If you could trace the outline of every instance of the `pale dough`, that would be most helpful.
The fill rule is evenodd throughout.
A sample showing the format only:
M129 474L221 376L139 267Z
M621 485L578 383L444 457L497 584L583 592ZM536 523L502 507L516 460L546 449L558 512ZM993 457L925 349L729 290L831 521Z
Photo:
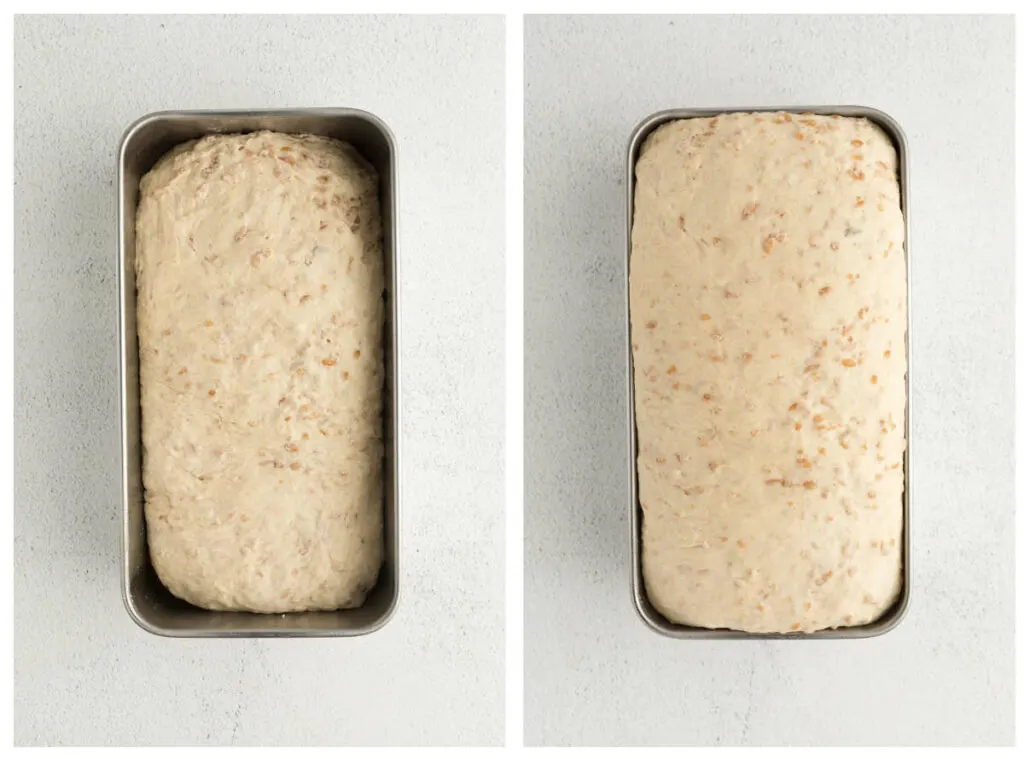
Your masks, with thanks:
M637 164L630 279L631 334L634 359L644 587L652 603L671 623L754 632L802 632L866 624L880 617L900 594L906 397L906 276L896 150L884 131L866 119L762 112L680 120L661 126L645 141Z
M349 145L324 138L265 132L211 137L175 148L142 179L136 242L145 515L152 562L160 579L174 595L205 609L280 612L348 608L360 605L375 583L382 558L382 421L384 284L377 174Z

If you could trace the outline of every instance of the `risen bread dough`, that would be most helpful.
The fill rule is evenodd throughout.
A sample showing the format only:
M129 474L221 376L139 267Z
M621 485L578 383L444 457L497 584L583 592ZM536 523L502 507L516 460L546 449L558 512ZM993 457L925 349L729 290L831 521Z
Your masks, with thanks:
M755 632L805 632L870 623L888 609L900 592L906 355L906 285L903 223L894 146L880 128L864 119L763 112L681 120L659 127L644 144L637 164L630 283L631 328L635 375L643 577L650 602L672 623Z
M376 172L349 146L326 138L265 133L209 137L175 148L142 179L137 221L136 259L145 507L150 553L157 575L173 594L204 609L267 612L338 609L359 606L375 583L382 556L382 346L384 282Z

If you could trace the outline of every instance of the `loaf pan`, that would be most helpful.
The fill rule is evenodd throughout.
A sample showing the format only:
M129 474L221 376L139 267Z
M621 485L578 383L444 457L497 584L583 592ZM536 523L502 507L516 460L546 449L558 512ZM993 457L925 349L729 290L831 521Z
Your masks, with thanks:
M629 141L626 170L626 334L631 335L629 316L629 281L635 176L635 168L641 146L649 135L664 123L681 119L706 117L734 113L785 111L826 116L835 115L867 118L884 130L898 152L901 205L905 226L905 258L907 269L907 329L906 426L907 444L904 457L903 528L903 573L901 593L883 616L871 624L805 633L756 634L733 630L700 628L671 623L654 608L647 596L643 579L641 559L641 527L642 513L639 500L637 460L637 432L635 418L635 388L631 340L627 340L629 475L629 520L631 536L631 581L634 606L642 621L656 632L674 638L705 639L790 639L794 640L868 638L890 632L904 618L910 603L910 557L911 449L910 443L911 415L910 379L911 375L910 302L909 174L907 141L903 130L891 116L872 108L856 106L776 106L778 107L676 109L661 111L647 117L635 128Z
M399 597L399 432L400 399L398 374L399 330L397 203L397 158L394 138L387 126L373 114L351 109L299 109L291 110L159 112L142 117L126 130L118 151L118 257L121 454L123 541L122 593L126 609L136 623L153 634L177 637L314 637L363 635L381 628L393 614ZM143 504L141 427L135 274L135 222L140 178L173 146L211 134L254 132L260 130L323 135L344 140L354 146L379 172L386 287L384 422L384 558L378 582L361 608L341 611L276 614L207 611L193 606L173 596L158 579L149 559Z

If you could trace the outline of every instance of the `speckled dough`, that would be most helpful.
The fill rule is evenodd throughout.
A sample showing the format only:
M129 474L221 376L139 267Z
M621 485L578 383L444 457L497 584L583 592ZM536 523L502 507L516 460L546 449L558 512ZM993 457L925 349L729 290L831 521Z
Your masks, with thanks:
M642 559L645 588L652 603L670 622L755 632L804 632L869 623L884 614L900 592L905 394L906 273L896 151L887 136L870 120L763 112L681 120L661 126L645 141L637 164L630 284L631 329L635 371L639 490L643 513Z
M360 605L375 582L382 556L382 346L384 282L376 172L349 146L325 138L264 133L208 137L176 148L142 179L137 224L136 259L146 522L152 562L162 582L178 597L207 609L277 612L347 608Z

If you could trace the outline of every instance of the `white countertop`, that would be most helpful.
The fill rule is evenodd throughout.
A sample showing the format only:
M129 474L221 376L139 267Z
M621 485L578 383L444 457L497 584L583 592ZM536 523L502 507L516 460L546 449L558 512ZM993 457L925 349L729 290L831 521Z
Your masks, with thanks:
M14 738L16 744L494 744L502 741L504 720L503 467L503 370L504 27L500 18L190 17L77 17L19 17L15 23L15 395ZM281 107L352 106L374 111L390 125L399 142L403 411L402 598L395 618L381 631L360 639L282 640L171 640L148 635L131 622L121 601L115 190L115 151L124 128L139 116L154 110Z
M525 266L526 744L1010 744L1013 739L1014 669L1013 373L1014 117L1013 24L1011 18L804 17L527 18L526 22ZM633 127L647 114L670 107L769 105L857 104L878 107L898 119L908 135L911 159L913 540L911 610L902 625L882 638L847 641L676 641L647 630L632 609L629 584L624 283L624 178L627 143Z

